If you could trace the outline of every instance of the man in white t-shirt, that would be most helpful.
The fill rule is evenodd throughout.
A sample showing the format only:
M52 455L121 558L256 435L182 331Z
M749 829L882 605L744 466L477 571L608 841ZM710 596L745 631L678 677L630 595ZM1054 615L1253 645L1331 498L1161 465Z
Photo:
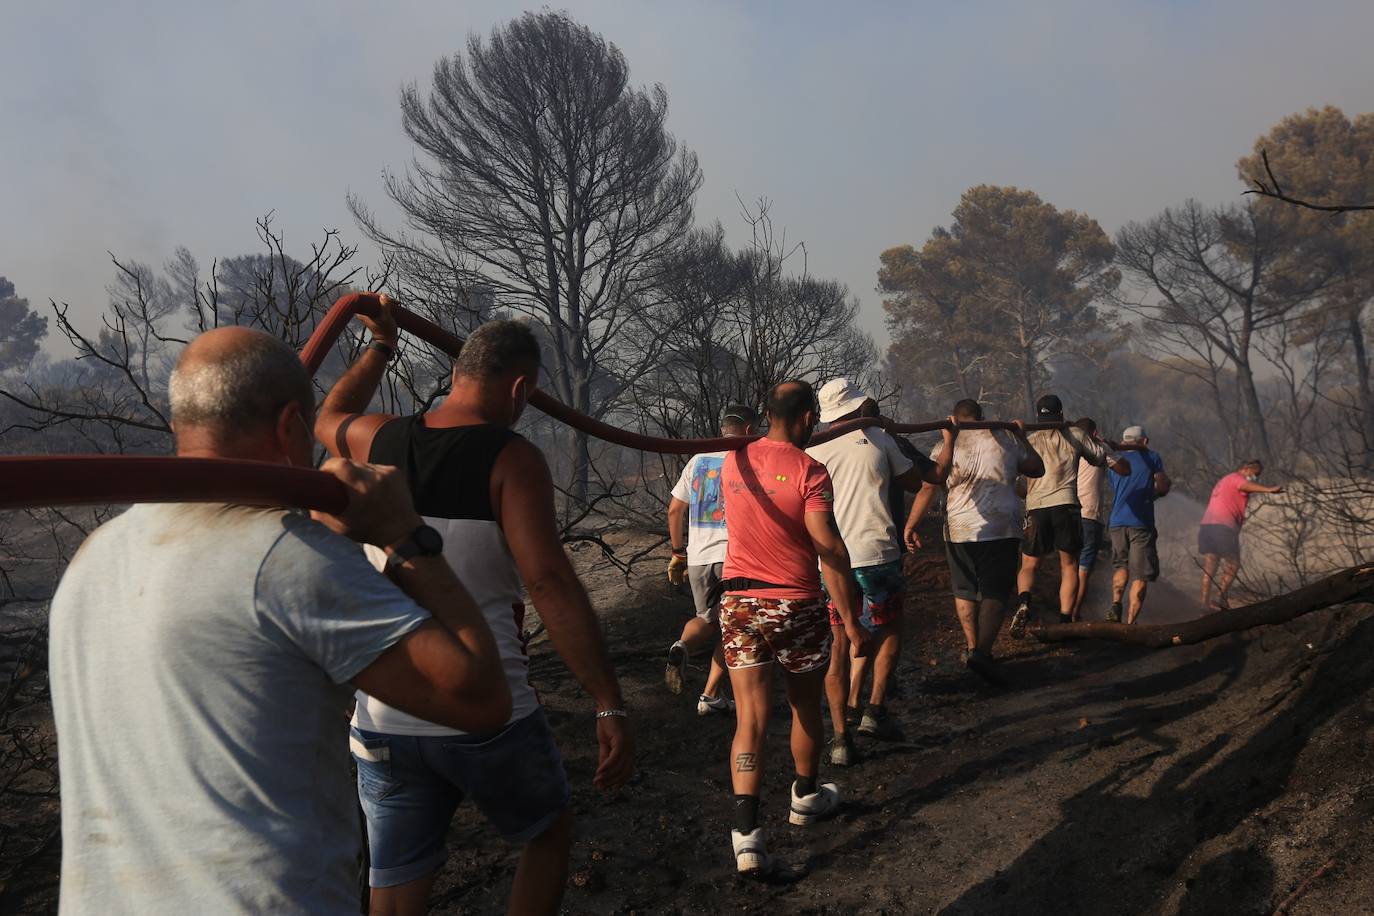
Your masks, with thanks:
M1083 545L1083 530L1077 491L1077 481L1080 461L1095 468L1118 464L1123 473L1128 467L1109 455L1103 444L1077 427L1039 430L1028 435L1028 440L1041 458L1047 469L1042 477L1028 482L1026 501L1027 523L1023 539L1021 567L1018 576L1018 603L1008 633L1015 638L1023 636L1031 610L1031 592L1040 560L1053 554L1057 555L1060 569L1059 623L1068 623L1074 620L1079 580L1077 568ZM1036 404L1037 422L1063 423L1063 404L1057 395L1046 394Z
M720 474L726 452L696 454L688 461L672 491L668 512L668 529L672 550L667 577L674 586L689 582L695 606L695 615L684 625L680 638L669 647L664 683L673 694L682 692L689 656L715 643L708 678L696 706L699 716L734 711L734 702L720 695L720 686L725 677L724 655L719 643L719 600L709 601L709 595L720 579L727 546L727 533ZM752 433L757 420L754 410L734 403L726 408L721 419L721 433L726 436L746 436Z
M808 455L825 465L834 486L834 511L839 531L849 554L852 570L863 597L862 623L878 634L870 654L874 659L872 688L860 716L859 703L866 666L861 659L851 660L848 641L835 609L830 609L834 644L826 683L834 731L830 754L831 764L844 766L852 762L853 748L848 726L857 724L859 734L889 740L901 737L898 729L887 717L885 702L887 687L900 655L901 611L906 595L898 528L890 510L890 492L895 486L915 492L925 482L942 485L949 472L949 458L938 464L922 457L919 463L907 458L893 437L879 426L858 429L807 449ZM838 423L859 417L869 397L847 379L839 378L825 383L819 391L820 417L826 423ZM952 441L952 433L946 432L946 441Z
M968 667L991 682L1001 684L1006 682L992 658L992 649L1002 623L1007 602L1015 586L1023 524L1024 506L1015 489L1017 475L1038 479L1046 470L1018 422L1014 431L961 430L953 449L953 466L947 481L945 540L957 615L966 638ZM916 499L905 528L905 538L913 550L921 546L916 531L939 488L928 484ZM982 408L975 400L967 399L954 404L951 420L957 423L983 420ZM948 449L942 443L931 456L937 458Z

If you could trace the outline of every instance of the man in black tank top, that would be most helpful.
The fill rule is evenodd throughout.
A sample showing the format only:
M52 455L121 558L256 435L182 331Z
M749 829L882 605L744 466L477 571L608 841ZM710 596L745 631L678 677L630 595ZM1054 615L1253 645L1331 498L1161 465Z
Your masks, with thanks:
M451 395L429 413L406 417L364 413L395 351L397 330L387 297L380 297L381 312L377 320L363 319L375 339L327 396L315 427L316 437L334 454L403 468L418 512L444 535L445 553L492 628L512 694L512 720L498 734L468 735L411 717L361 692L351 734L362 805L368 821L373 908L384 912L423 913L435 875L445 860L444 839L453 812L464 797L470 798L503 836L524 846L509 902L511 912L557 912L565 886L570 839L569 792L560 756L528 676L523 635L523 592L528 591L561 657L595 702L599 765L593 782L604 791L620 787L632 775L635 755L617 680L608 658L600 624L561 544L549 469L539 449L512 430L537 382L540 365L539 343L525 323L494 320L471 334L454 365Z

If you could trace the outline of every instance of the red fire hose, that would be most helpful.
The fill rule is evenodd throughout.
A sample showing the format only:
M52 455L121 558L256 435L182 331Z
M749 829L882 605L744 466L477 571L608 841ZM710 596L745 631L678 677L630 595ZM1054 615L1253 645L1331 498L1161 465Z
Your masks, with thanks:
M577 411L538 388L530 398L530 404L556 420L598 439L629 448L665 454L691 454L738 449L758 436L691 439L656 437L618 428ZM313 376L353 316L359 314L375 317L381 307L377 293L352 293L337 300L320 322L302 351L301 358L308 372ZM465 341L436 324L402 307L393 305L393 313L400 328L419 337L452 357L457 356ZM858 428L878 426L897 434L914 434L948 428L948 421L913 424L899 424L885 418L863 418L836 424L812 437L811 444L818 444ZM961 422L960 429L1011 429L1013 424L999 421ZM1026 424L1026 430L1063 428L1067 423Z
M0 508L147 502L224 501L242 504L288 506L337 512L347 504L346 490L336 478L323 472L250 461L164 457L81 455L0 457ZM700 439L661 438L620 429L574 410L540 389L535 391L529 402L549 416L598 439L629 448L666 454L691 454L738 449L758 437L727 437ZM352 293L337 300L317 326L300 355L305 368L312 377L349 322L357 313L375 317L381 304L376 293ZM396 306L392 307L399 327L454 357L463 347L463 339L409 310ZM947 420L904 425L885 418L862 418L836 424L811 439L814 445L856 429L878 426L897 434L915 434L948 428ZM1012 429L1014 424L1000 421L960 422L960 429ZM1065 428L1065 423L1025 424L1025 430Z
M14 509L49 506L152 502L228 502L245 505L286 506L337 513L343 510L348 500L346 487L333 475L311 469L245 460L151 456L70 455L0 457L0 480L5 481L0 508Z

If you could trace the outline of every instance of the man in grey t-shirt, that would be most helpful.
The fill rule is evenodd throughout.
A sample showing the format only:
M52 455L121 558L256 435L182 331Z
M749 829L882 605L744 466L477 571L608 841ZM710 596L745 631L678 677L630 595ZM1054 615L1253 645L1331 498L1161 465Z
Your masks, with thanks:
M356 686L416 715L467 729L499 728L509 714L510 697L490 630L441 557L431 556L399 471L337 460L326 465L350 490L347 512L315 521L297 512L229 505L138 505L94 532L72 561L51 604L50 664L61 768L63 856L59 907L67 913L358 913L356 865L360 839L348 758L346 709ZM207 333L188 345L173 375L170 394L179 456L236 458L309 466L312 455L313 390L296 356L285 344L261 332L229 327ZM390 547L391 581L373 571L357 545L340 534Z

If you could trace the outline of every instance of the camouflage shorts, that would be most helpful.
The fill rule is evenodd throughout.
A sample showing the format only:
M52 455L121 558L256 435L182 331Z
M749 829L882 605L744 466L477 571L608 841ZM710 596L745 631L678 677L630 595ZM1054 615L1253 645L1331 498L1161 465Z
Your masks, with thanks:
M727 594L721 601L722 646L728 668L756 667L776 661L789 673L800 674L828 665L831 637L827 610L824 598L795 599L750 597Z

